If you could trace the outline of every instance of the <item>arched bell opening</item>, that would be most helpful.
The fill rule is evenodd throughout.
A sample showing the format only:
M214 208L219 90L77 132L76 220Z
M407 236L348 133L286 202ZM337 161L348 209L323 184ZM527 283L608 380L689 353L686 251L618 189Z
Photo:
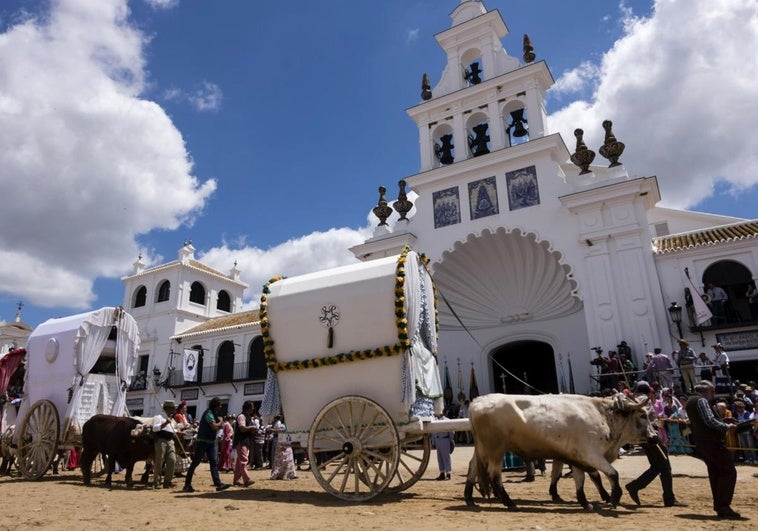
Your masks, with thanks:
M477 48L473 48L468 50L461 55L461 60L460 64L463 77L468 86L476 85L482 82L486 78L483 69L482 52Z
M490 152L489 118L485 112L477 112L471 114L466 121L466 125L468 146L472 157L480 156Z
M526 108L523 101L517 99L509 102L503 107L502 118L505 125L505 131L510 147L529 141L529 135L528 117L526 112Z
M532 394L559 393L555 355L552 346L545 342L533 340L519 340L500 346L491 352L491 372L493 379L492 388L498 392L510 394Z
M452 126L446 123L440 125L435 128L432 134L433 151L435 154L435 167L438 167L451 164L455 161L456 153Z

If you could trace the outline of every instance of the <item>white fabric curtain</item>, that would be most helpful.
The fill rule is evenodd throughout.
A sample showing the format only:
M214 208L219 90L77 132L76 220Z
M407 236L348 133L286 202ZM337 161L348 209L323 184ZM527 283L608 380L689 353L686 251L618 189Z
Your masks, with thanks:
M117 342L116 346L117 378L120 384L119 389L115 398L111 415L120 416L126 412L126 391L132 382L137 364L137 360L140 343L140 339L139 330L136 322L131 315L119 308L119 312L117 324Z
M88 396L86 402L96 398L96 403L107 409L90 412L92 413L108 413L120 416L125 412L126 389L133 376L139 342L139 333L136 323L132 317L124 312L122 308L105 307L92 313L80 326L74 342L74 363L76 374L72 383L72 395L65 417L64 437L70 438L67 433L81 433L81 422L77 410L81 408L85 392L95 396ZM117 384L112 389L98 379L90 385L84 385L89 379L89 373L99 358L105 346L113 326L117 326L116 364ZM106 398L97 396L104 392L110 396Z
M434 400L435 412L441 412L443 391L436 358L433 353L437 348L434 306L434 297L433 282L416 252L409 252L406 267L406 274L405 293L407 306L408 332L411 339L411 345L409 355L410 376L408 384L413 383L413 392L411 397L411 404L416 398L415 393L417 389L423 396Z

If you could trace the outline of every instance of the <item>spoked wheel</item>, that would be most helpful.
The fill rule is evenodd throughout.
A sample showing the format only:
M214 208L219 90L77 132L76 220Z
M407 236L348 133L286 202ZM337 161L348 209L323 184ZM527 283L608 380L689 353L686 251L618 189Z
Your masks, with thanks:
M428 466L431 450L430 436L426 435L408 435L400 444L400 451L398 467L395 474L385 490L394 493L403 491L409 488L413 485L422 477Z
M399 458L399 439L397 431L388 413L380 406L371 400L358 396L346 396L333 401L325 406L318 414L311 427L308 440L309 457L311 461L311 471L318 482L327 492L338 498L349 501L365 501L377 495L390 483L397 469Z
M19 470L26 479L39 479L47 471L56 455L59 435L59 417L56 407L48 400L41 400L34 403L22 422L19 433L17 454Z

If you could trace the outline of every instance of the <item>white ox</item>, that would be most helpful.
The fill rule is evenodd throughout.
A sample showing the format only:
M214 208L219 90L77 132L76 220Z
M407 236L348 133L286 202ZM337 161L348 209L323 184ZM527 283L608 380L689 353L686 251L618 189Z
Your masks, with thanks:
M598 398L579 395L519 395L489 394L475 399L470 405L469 416L475 443L474 454L470 463L464 494L467 504L473 506L473 488L478 483L483 495L489 496L491 489L509 509L515 509L516 505L507 494L502 483L501 472L503 455L508 450L526 459L549 458L573 465L578 499L584 508L591 508L584 493L584 471L592 473L603 472L611 482L611 503L617 506L622 494L617 472L610 464L618 455L619 448L624 445L644 442L649 437L655 436L655 431L649 422L644 402L637 403L621 395L613 398Z

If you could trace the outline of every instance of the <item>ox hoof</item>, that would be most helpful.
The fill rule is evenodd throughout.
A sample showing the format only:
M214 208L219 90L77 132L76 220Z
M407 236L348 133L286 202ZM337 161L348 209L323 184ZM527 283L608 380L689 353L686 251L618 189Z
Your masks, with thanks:
M555 503L566 503L560 496L556 495L555 495L553 496L552 497L552 502Z

